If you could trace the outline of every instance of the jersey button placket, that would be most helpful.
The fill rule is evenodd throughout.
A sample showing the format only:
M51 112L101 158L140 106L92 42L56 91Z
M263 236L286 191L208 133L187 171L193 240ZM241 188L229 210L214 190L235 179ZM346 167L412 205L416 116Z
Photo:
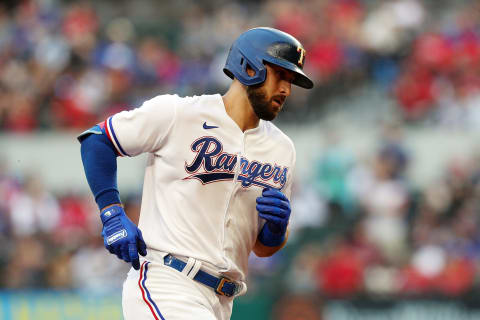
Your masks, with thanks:
M231 220L232 220L229 216L229 211L231 199L232 199L235 193L237 187L237 183L238 177L240 173L240 168L242 151L244 148L244 137L242 137L242 144L241 151L239 151L235 152L237 160L236 159L236 164L234 168L234 176L233 178L231 191L228 200L225 210L224 220L223 235L223 247L225 244L225 238L227 230L231 224ZM225 254L225 246L223 249Z

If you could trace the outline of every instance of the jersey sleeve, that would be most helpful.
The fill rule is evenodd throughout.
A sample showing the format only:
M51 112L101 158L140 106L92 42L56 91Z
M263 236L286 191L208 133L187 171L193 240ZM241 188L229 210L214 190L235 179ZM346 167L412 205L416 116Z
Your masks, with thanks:
M161 95L145 102L138 108L128 111L122 111L106 119L103 124L106 134L121 156L135 156L147 152L153 152L160 149L165 138L171 129L175 121L177 110L176 102L178 97L174 95Z

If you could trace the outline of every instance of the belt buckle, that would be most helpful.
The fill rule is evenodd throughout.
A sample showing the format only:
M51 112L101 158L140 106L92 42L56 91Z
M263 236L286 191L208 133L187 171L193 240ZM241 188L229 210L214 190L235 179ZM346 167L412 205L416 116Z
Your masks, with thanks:
M223 287L225 284L226 283L231 283L235 285L235 282L232 281L224 277L222 277L220 281L220 282L215 290L217 294L224 296L230 297L234 294L229 294L222 291ZM235 293L235 290L234 291Z

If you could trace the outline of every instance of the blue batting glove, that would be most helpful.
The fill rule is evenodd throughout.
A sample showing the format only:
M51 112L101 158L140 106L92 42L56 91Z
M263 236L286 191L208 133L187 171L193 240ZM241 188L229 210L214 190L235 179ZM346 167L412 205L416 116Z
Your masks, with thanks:
M262 196L256 199L256 208L259 213L259 217L264 218L266 222L258 238L266 245L275 246L282 243L286 232L291 212L290 203L287 197L283 193L276 189L270 188L265 188L262 192Z
M146 246L141 231L126 215L124 210L120 205L115 205L102 210L100 215L103 225L102 236L104 239L104 246L111 254L116 254L118 258L127 262L131 262L134 269L138 270L140 268L139 257L138 253L143 256L147 255Z

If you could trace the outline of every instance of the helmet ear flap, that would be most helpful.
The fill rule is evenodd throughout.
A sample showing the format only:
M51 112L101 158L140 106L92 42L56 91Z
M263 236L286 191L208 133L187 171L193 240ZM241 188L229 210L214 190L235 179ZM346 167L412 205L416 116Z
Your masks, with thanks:
M254 78L257 73L257 71L249 64L247 60L242 57L240 62L241 66L243 72L247 77ZM251 77L248 73L248 69L251 69L254 73Z
M224 71L231 79L235 78L243 84L248 86L252 85L256 85L261 83L265 81L266 75L266 67L264 66L262 61L252 61L240 50L235 46L233 46L230 51ZM254 71L254 75L250 76L247 70L248 67Z
M239 81L246 85L256 85L264 82L266 78L266 68L262 61L251 61L245 56L241 53L242 58L241 59L241 68L243 76L244 76L242 80L246 82ZM254 73L251 77L249 74L247 68L250 68Z

